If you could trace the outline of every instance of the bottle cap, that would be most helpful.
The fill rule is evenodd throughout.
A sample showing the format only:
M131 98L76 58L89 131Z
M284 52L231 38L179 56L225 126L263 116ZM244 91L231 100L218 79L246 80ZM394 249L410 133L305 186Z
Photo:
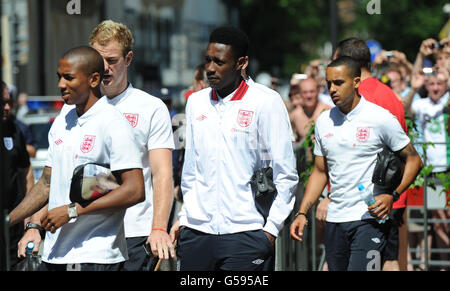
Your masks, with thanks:
M33 241L31 241L27 243L27 249L32 250L34 249L35 245Z
M361 191L365 189L365 187L361 184L358 185L358 190Z

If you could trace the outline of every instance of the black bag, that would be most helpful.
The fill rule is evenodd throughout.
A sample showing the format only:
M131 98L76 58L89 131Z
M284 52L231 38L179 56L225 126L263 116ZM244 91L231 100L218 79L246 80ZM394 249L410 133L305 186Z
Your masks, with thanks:
M16 266L14 271L39 271L41 263L42 263L41 256L36 254L27 254L27 256L19 262Z
M372 181L377 187L379 189L385 193L391 193L397 188L401 181L403 174L403 162L389 149L386 148L377 155L377 162L373 174Z
M264 218L264 222L265 224L272 204L277 194L276 188L273 182L273 170L270 166L256 171L251 178L250 182L252 190L254 197L256 207L258 211Z
M119 177L115 177L113 173L112 173L108 164L87 163L79 166L74 169L71 183L70 194L70 200L73 202L77 202L84 207L93 201L105 195L119 186L120 182Z

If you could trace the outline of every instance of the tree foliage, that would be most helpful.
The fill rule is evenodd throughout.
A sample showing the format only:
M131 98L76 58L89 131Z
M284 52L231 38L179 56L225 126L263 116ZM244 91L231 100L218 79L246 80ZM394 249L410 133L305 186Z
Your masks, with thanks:
M386 50L396 50L403 51L407 56L410 61L414 61L422 41L427 38L432 37L437 39L440 31L447 21L447 17L443 11L443 6L449 1L443 0L430 0L426 1L402 0L391 1L385 0L380 0L380 9L381 14L368 15L366 9L369 0L358 0L361 4L356 11L357 16L354 22L348 25L347 29L350 35L365 36L369 38L377 40Z
M300 66L307 63L313 58L319 57L324 44L331 41L330 6L330 0L225 0L223 1L238 8L240 25L250 36L251 44L250 56L258 61L258 71L266 70L273 73L279 71L282 75L287 76L298 71ZM379 0L381 14L368 14L366 8L370 0L338 0L337 5L339 9L338 40L353 36L365 39L375 39L387 50L399 50L405 52L410 60L413 61L422 40L431 37L436 37L447 20L442 9L447 0L429 0L425 1L409 0Z
M272 71L276 66L282 74L289 74L298 71L300 64L305 62L310 59L318 56L314 50L322 45L329 37L329 20L327 16L324 17L324 11L328 11L328 1L286 0L275 1L271 0L241 0L239 9L240 15L240 25L249 35L251 39L251 48L250 55L257 59L260 65L259 70Z

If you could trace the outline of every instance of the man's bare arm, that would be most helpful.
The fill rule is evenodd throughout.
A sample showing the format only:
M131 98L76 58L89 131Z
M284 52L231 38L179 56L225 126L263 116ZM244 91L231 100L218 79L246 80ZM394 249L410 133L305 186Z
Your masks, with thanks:
M150 151L150 163L152 170L153 189L154 195L153 199L154 209L153 228L167 228L167 225L173 201L172 189L173 185L172 178L172 151L169 149L155 149Z
M319 198L328 181L328 170L326 162L326 158L321 156L316 156L313 170L308 180L304 195L297 213L304 213L301 215L299 215L295 218L290 227L290 234L292 238L299 241L303 241L303 232L305 227L307 223L306 215Z
M313 171L311 175L308 180L306 187L304 196L301 202L298 212L308 213L312 206L316 203L323 191L328 181L328 171L326 163L326 158L321 156L316 156Z
M409 143L406 147L396 153L402 160L405 164L404 174L403 175L402 180L400 184L396 190L398 193L402 193L415 181L416 177L423 166L422 160L412 144L413 143Z
M145 190L142 169L138 168L131 168L133 169L120 170L116 171L117 175L119 175L122 181L121 185L107 194L93 201L88 205L83 207L79 203L75 203L78 216L79 216L103 210L109 210L124 209L144 201L145 197ZM70 218L68 214L69 204L49 209L41 218L41 226L53 233L60 227L69 222Z
M151 247L152 253L160 258L169 259L169 255L174 258L175 254L174 246L167 230L168 221L173 201L172 165L172 151L169 149L152 149L149 154L150 163L152 171L153 187L153 219L152 230L147 240Z
M25 197L29 191L33 188L34 184L34 177L33 170L31 165L30 164L27 168L21 169L22 171L19 172L21 176L21 182L24 186L24 189ZM30 221L30 220L29 216L28 218L24 219L23 223L25 228L26 223Z
M9 226L12 226L22 221L26 218L30 216L40 209L47 203L49 195L50 188L51 172L52 169L49 167L45 167L43 171L42 175L38 182L28 192L25 197L18 206L9 213Z

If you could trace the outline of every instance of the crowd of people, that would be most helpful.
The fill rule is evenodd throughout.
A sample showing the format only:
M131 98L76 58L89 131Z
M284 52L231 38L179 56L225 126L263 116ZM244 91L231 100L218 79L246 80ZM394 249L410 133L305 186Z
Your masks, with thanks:
M416 60L412 63L408 61L404 53L397 51L387 51L383 50L374 58L374 62L366 65L366 74L362 73L359 91L363 97L390 111L399 120L402 127L413 138L415 148L421 155L422 159L426 156L427 164L431 169L430 184L436 185L442 189L442 185L448 178L449 155L448 150L449 123L448 114L450 107L448 95L450 65L450 50L449 39L438 41L431 38L423 41L417 54ZM449 237L448 225L449 213L447 206L448 202L444 202L439 209L431 210L431 217L438 220L432 224L429 246L433 245L437 248L443 250L438 256L438 260L448 261ZM299 132L297 124L306 132L312 122L305 123L295 112L300 100L300 93L297 98L292 92L297 92L298 88L297 82L292 77L290 95L292 104L291 119L294 130ZM398 218L392 221L399 226L403 224L403 215L407 203L405 193L400 196L400 200L394 203L391 216ZM315 78L320 85L322 74L318 73L319 66L323 61L314 59L304 74L305 78ZM361 42L359 52L353 48L346 50L346 55L357 59L365 50L366 58L365 62L370 63L368 49ZM417 228L409 234L410 249L414 248L419 244L423 254L423 238L416 239L422 232L417 232ZM317 219L322 222L325 218L329 199L325 196L317 207ZM385 265L385 270L395 270L399 268L396 254L398 250L398 232L394 237L397 244L395 255L391 254L392 262L388 259ZM408 270L424 270L423 255L419 259L423 262L416 266L408 263ZM419 210L411 210L411 214L416 218L420 216ZM406 125L405 117L414 121L408 129ZM375 84L368 87L364 85L366 78ZM318 86L318 92L326 92L328 88ZM432 147L424 147L423 143L433 143ZM408 251L408 261L412 260L411 252ZM342 41L337 48L337 52L344 45ZM305 134L298 136L300 141L305 138ZM449 195L444 192L438 195L445 196ZM320 106L319 100L316 107ZM417 225L413 223L412 228ZM444 271L445 266L441 266Z
M43 242L41 270L97 270L148 271L159 267L159 263L176 257L178 271L271 271L275 264L275 241L283 227L289 227L292 239L302 242L305 227L310 219L316 219L323 225L327 270L398 270L399 234L407 204L406 191L414 182L425 162L433 167L431 178L440 185L439 174L448 174L449 156L449 104L450 40L424 40L413 64L400 51L381 51L372 63L369 49L363 39L351 38L341 41L330 60L312 60L306 71L294 74L290 81L289 96L281 96L276 90L255 82L247 75L249 39L243 31L234 27L220 27L211 32L203 63L197 67L192 88L185 95L187 101L182 133L174 132L169 109L162 100L132 86L126 72L133 59L133 34L125 25L107 19L94 28L86 46L76 47L64 53L58 62L58 86L65 104L50 130L48 157L42 175L34 185L29 158L32 154L18 125L12 123L11 104L6 84L3 84L3 121L11 130L3 131L6 153L14 148L9 175L16 181L8 193L9 226L15 235L11 237L11 269L25 256L26 243L33 241L35 254ZM395 187L378 189L371 181L379 152L389 148L404 164L401 179ZM294 207L299 176L294 149L295 143L301 143L309 136L313 144L303 153L313 166L298 211ZM73 185L73 171L93 164L109 169L109 184L99 182L88 190ZM448 223L436 221L433 225L435 242L441 249L449 249ZM368 207L360 197L359 183L374 193L376 202ZM432 218L450 219L448 209L432 210ZM436 146L424 148L416 142L433 142ZM407 116L415 120L416 128L407 126ZM311 217L309 211L317 204L316 217ZM293 210L296 215L294 221L286 221ZM82 191L79 199L73 199L75 191ZM411 140L411 130L421 133ZM174 208L173 200L181 202L179 209ZM447 260L448 253L443 252L440 259ZM388 219L383 225L376 220ZM86 198L87 192L96 194Z

